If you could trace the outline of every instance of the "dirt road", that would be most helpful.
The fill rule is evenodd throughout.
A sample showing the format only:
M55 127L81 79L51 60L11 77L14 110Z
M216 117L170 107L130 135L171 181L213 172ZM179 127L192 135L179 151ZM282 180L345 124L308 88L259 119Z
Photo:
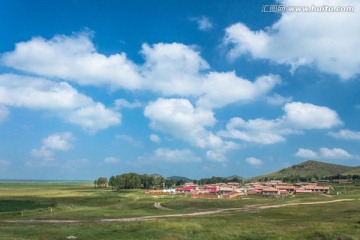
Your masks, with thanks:
M145 216L125 218L104 219L90 220L92 221L82 220L36 220L32 219L24 220L7 220L2 222L13 223L65 223L63 224L70 223L83 223L94 222L98 223L111 222L125 222L144 221L165 218L187 217L196 216L224 213L234 211L245 211L266 209L302 205L309 205L326 204L338 202L354 201L356 199L339 199L337 200L327 201L323 201L300 203L292 203L272 205L251 205L240 208L231 208L215 210L198 212L191 213L177 214L156 215L150 216ZM160 203L156 203L157 206L165 209L171 210L167 208L161 207Z

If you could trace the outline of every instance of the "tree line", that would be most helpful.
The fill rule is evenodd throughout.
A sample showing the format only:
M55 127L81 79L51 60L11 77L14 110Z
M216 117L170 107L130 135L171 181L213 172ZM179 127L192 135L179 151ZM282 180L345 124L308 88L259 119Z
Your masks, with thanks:
M185 184L184 180L175 181L171 179L166 179L160 176L156 175L152 175L144 174L142 175L134 173L128 173L119 175L111 176L108 181L107 178L101 177L94 181L95 188L98 188L110 186L113 189L119 190L124 189L157 189L170 188L178 186Z
M105 188L108 186L115 190L128 189L159 189L179 187L185 185L185 180L181 179L175 180L167 178L157 175L153 175L143 174L143 175L132 173L120 174L122 175L110 176L109 180L105 177L100 177L94 181L95 188ZM194 184L198 184L201 185L219 183L237 182L241 182L242 180L238 178L230 178L215 177L210 178L205 178L198 180L193 180Z
M220 183L224 183L235 182L242 183L242 179L238 178L239 177L229 178L217 177L213 176L212 178L203 178L199 180L194 180L194 183L201 185L210 184Z

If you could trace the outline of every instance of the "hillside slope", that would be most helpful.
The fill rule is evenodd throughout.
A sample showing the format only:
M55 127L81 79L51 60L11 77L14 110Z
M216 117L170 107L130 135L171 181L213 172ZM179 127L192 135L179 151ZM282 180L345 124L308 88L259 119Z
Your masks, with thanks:
M360 175L360 167L356 167L356 168L348 172L341 174L344 175Z
M339 174L351 173L353 171L360 171L359 167L353 167L334 164L327 163L311 160L305 162L286 168L282 169L282 170L267 174L251 178L250 180L260 180L265 178L272 179L281 179L287 177L300 176L298 177L316 176L320 178L327 176L333 176Z

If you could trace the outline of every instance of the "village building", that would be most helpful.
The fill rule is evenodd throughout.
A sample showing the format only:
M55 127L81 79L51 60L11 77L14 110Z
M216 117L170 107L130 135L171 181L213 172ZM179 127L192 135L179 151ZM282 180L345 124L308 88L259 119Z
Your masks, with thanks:
M295 193L296 187L294 186L278 186L275 188L281 191L285 191L289 194L293 194Z
M302 188L305 190L310 190L314 193L325 194L329 194L330 192L330 188L326 186L309 185L307 185Z
M280 191L278 189L274 188L264 188L263 190L262 188L262 193L260 193L264 196L268 196L271 197L280 196Z
M236 182L230 182L226 184L229 186L233 186L231 187L239 188L240 187L240 183Z

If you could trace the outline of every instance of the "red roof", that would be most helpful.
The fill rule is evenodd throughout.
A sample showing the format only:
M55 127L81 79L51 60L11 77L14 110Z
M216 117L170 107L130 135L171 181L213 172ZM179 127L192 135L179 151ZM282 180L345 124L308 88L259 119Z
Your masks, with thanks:
M220 191L218 190L211 190L208 192L213 193L218 193Z

